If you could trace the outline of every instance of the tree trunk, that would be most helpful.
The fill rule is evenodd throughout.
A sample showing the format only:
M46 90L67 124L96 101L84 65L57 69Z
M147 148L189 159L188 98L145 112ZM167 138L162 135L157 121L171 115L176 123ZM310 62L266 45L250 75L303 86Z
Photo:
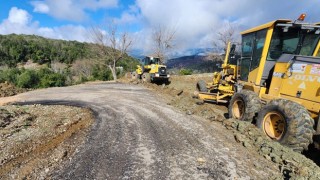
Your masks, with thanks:
M108 65L110 66L108 66L112 73L112 74L114 81L118 81L117 80L116 67L114 66Z

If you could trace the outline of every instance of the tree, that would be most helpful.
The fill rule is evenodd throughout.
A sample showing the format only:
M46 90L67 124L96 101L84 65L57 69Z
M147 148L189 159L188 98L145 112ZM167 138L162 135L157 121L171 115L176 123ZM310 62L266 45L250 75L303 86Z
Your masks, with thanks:
M226 50L229 41L230 42L235 43L236 39L235 34L236 30L236 26L235 25L228 22L229 23L225 23L222 29L218 32L217 33L217 39L213 41L213 44L214 48L221 52L222 49L225 54Z
M155 45L155 56L159 57L162 63L165 63L166 58L167 60L168 51L173 49L174 48L174 44L175 30L173 30L159 26L158 28L154 29L152 36L153 41Z
M132 41L129 36L127 32L122 32L119 36L117 27L114 22L111 22L107 27L107 32L103 31L99 28L95 28L93 27L91 32L93 40L96 44L99 58L99 63L107 67L111 70L113 78L116 82L117 78L116 66L119 61L121 61L126 55L128 50L132 44Z
M234 44L241 44L235 41L237 41L237 38L235 34L237 29L235 25L236 24L231 24L229 21L228 23L224 23L223 28L219 30L216 34L216 38L213 42L213 46L215 50L215 52L210 53L209 56L210 59L219 63L223 62L224 58L221 54L221 53L226 54L227 47L229 42L230 42Z
M76 60L72 65L72 71L75 76L85 77L89 78L91 77L93 72L94 66L93 62L86 59L82 59L84 60Z

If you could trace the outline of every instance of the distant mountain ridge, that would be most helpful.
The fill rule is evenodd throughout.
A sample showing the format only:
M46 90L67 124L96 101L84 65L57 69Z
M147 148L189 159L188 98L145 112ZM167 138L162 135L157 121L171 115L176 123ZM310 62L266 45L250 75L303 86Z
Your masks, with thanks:
M170 69L178 69L176 70L185 69L191 69L196 72L200 72L202 73L207 72L211 72L215 71L219 69L217 65L222 63L221 58L222 60L222 56L218 55L217 56L203 55L192 55L190 56L184 56L168 60L166 64L169 70Z

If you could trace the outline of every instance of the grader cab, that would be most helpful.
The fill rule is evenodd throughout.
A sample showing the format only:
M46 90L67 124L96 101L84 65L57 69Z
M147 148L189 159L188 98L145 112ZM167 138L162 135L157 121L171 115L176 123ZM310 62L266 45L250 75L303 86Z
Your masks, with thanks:
M304 23L303 19L305 15L301 15L298 20L294 21L286 20L277 20L242 32L241 58L237 62L237 78L233 88L234 94L230 96L228 109L230 118L253 122L270 138L299 152L306 150L313 141L316 147L320 147L320 125L319 121L320 117L320 64L319 51L320 26L316 24Z

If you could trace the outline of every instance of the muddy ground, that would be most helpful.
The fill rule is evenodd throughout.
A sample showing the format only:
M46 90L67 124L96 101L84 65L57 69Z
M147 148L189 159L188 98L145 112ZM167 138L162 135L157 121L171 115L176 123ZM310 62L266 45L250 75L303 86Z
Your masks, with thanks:
M53 173L53 171L66 161L72 159L74 153L78 151L78 147L85 141L89 128L93 121L94 117L91 111L86 109L68 106L47 106L41 105L13 106L0 106L0 146L1 150L0 159L0 177L6 179L21 179L25 178L34 179L49 178ZM266 162L254 162L252 168L264 168L260 163L266 164L270 163L276 168L271 168L274 173L267 178L272 179L316 179L320 177L320 168L311 160L300 154L269 140L253 125L249 123L236 121L232 119L226 119L227 106L222 104L220 105L204 103L193 97L196 82L200 79L208 81L211 79L211 74L201 74L203 75L180 76L172 76L170 85L161 85L133 82L125 79L121 82L146 87L155 92L159 98L164 99L167 105L175 107L184 113L190 116L199 116L205 118L213 126L225 129L226 136L230 137L241 146L247 149L248 155L252 154L251 161L259 156L263 157ZM199 158L198 163L204 163L211 164L204 159ZM213 170L205 166L203 171ZM265 179L268 177L264 176L260 179Z

